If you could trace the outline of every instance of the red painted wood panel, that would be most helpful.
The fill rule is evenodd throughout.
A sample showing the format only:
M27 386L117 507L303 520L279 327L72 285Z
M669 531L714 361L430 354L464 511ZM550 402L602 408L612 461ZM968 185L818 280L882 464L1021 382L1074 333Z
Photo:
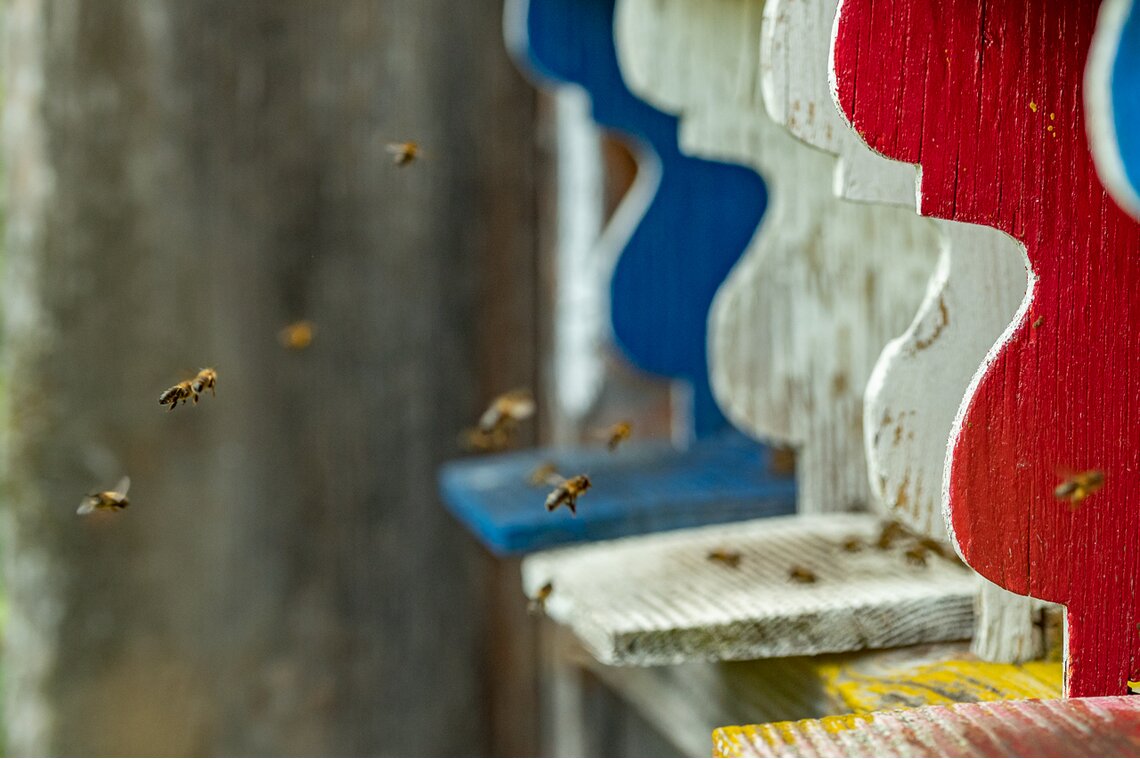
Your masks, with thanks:
M923 215L996 226L1024 244L1035 277L1027 304L977 380L953 445L948 487L951 524L964 558L984 576L1013 591L1065 604L1068 609L1067 695L1123 695L1127 679L1138 679L1140 547L1140 283L1140 226L1110 200L1093 170L1083 119L1082 76L1099 2L1089 0L843 0L833 49L838 101L853 126L872 147L896 159L921 164L920 208ZM1095 469L1105 472L1105 485L1075 508L1053 492L1068 474Z

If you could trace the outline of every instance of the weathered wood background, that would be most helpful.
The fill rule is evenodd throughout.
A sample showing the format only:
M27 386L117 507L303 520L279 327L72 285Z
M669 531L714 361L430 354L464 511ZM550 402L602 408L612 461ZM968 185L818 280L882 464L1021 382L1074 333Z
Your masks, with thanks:
M533 753L534 685L514 665L529 658L529 641L511 639L522 605L510 565L496 570L435 502L435 466L454 452L456 432L494 391L534 381L534 95L502 50L499 0L352 0L328 6L299 2L17 0L6 9L4 156L7 205L4 358L5 569L10 606L4 664L9 750L22 754L425 754ZM134 480L129 511L112 520L78 521L74 511L82 494L127 472ZM218 396L168 414L154 402L161 390L204 364L219 369ZM282 351L275 332L301 316L318 324L317 340L305 353ZM427 157L402 171L392 165L385 141L420 140Z

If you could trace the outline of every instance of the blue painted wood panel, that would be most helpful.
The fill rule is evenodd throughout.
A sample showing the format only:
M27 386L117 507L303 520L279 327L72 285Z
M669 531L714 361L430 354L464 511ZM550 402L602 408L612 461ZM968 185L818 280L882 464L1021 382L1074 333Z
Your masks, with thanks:
M767 204L765 185L759 175L746 167L692 158L681 153L678 144L678 118L655 109L629 91L620 72L613 34L615 0L520 0L509 10L507 32L516 56L540 76L554 82L580 85L591 97L593 118L601 125L631 138L641 171L659 177L654 196L621 252L611 280L611 319L616 342L633 363L646 371L687 381L693 386L694 428L698 437L724 429L727 424L715 403L709 385L707 358L707 319L713 295L750 242Z
M771 451L732 431L698 441L681 452L666 444L625 445L612 455L602 446L589 449L535 450L449 462L439 471L439 486L448 509L494 553L502 555L527 552L573 542L610 539L631 535L793 513L796 488L792 476L771 473ZM594 486L579 498L577 518L563 508L551 513L543 505L551 487L531 485L529 477L535 467L549 459L565 477L587 473Z
M1103 183L1118 203L1136 217L1140 218L1140 5L1134 0L1105 0L1101 7L1086 74L1086 102L1090 142L1098 173Z
M1123 26L1117 54L1113 64L1111 88L1114 126L1123 169L1134 195L1140 198L1140 8L1133 1Z

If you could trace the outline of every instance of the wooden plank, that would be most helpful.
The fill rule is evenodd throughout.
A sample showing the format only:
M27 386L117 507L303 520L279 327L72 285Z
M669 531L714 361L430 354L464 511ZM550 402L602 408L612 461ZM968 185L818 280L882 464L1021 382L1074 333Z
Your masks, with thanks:
M718 293L711 318L709 334L714 390L734 424L753 435L796 445L800 513L863 508L870 502L861 429L864 386L882 347L910 323L938 253L934 228L901 209L843 203L830 192L834 159L797 141L763 115L758 90L762 3L755 0L719 0L697 3L686 0L621 0L615 29L622 68L633 91L657 106L682 115L682 148L696 155L738 162L757 169L770 185L770 206L745 256Z
M873 495L910 528L938 541L948 541L941 505L941 490L947 441L955 415L974 371L1014 314L1025 293L1026 271L1014 240L992 228L912 219L899 223L939 225L941 256L916 318L881 352L867 385L862 426ZM837 0L771 0L765 6L765 27L760 52L764 102L772 116L805 142L839 156L836 190L849 200L883 202L915 209L915 171L910 165L885 159L867 147L844 121L831 100L828 55ZM982 588L974 650L986 658L999 661L1026 660L1041 651L1032 621L1031 602L988 584Z
M828 717L822 719L722 728L713 733L714 755L721 757L845 757L852 756L905 757L976 756L999 757L1039 756L1124 757L1140 755L1140 700L1128 697L1105 697L1088 699L1012 701L925 707L911 710Z
M1134 297L1140 278L1140 225L1112 202L1094 172L1084 129L1082 78L1099 2L1094 0L1066 3L988 4L955 0L935 7L919 0L846 0L837 18L834 57L838 100L847 117L873 148L897 160L922 164L920 210L924 215L995 226L1024 244L1033 273L1029 295L975 377L954 426L946 487L953 534L964 557L984 576L1012 591L1067 605L1067 696L1122 694L1140 671L1136 630L1140 604L1133 580L1140 571L1140 552L1134 549L1140 526L1140 475L1133 433L1140 421L1140 375L1133 360L1140 349L1140 331L1125 327L1140 320L1140 302ZM1078 505L1055 494L1070 475L1094 470L1103 473L1105 488Z
M500 555L532 551L575 542L602 540L666 530L792 513L795 507L795 483L790 473L774 470L771 450L730 432L694 443L682 452L665 443L622 446L613 454L600 445L594 448L541 449L451 462L439 469L439 488L446 506L492 551ZM576 517L563 508L550 514L543 505L551 486L531 484L531 472L547 460L566 476L587 473L594 485L581 499Z
M553 585L545 610L552 619L569 626L602 663L642 665L773 657L888 647L967 638L971 632L977 577L958 564L930 555L925 567L912 566L905 557L905 540L884 552L871 547L849 553L841 547L849 539L872 545L882 530L870 515L837 514L775 518L640 537L534 554L523 561L523 589L532 598L547 582ZM736 568L708 559L717 549L740 554ZM816 576L815 583L794 582L790 574L799 567Z
M709 308L715 292L746 247L766 207L766 189L758 174L743 167L693 158L679 151L677 118L653 108L628 90L619 69L613 41L614 0L514 0L507 8L508 43L532 71L557 83L581 85L591 96L593 117L599 124L631 138L641 165L638 179L604 234L603 244L612 245L616 258L610 285L610 311L615 339L626 356L637 366L649 372L682 379L692 387L693 426L698 436L722 430L726 425L709 389L706 333Z
M1088 113L1088 128L1092 153L1099 176L1118 203L1135 216L1140 216L1140 131L1136 128L1140 120L1140 10L1133 0L1105 0L1100 11L1085 77L1085 100Z

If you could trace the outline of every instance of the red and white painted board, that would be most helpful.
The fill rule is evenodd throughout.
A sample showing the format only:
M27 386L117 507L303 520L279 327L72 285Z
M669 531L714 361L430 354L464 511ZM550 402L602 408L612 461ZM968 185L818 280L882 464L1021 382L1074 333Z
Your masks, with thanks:
M1140 697L1105 697L1089 699L1009 701L934 706L894 712L883 712L717 729L713 734L714 756L723 757L1125 757L1140 756Z
M1071 696L1120 695L1139 672L1140 614L1135 578L1140 574L1140 439L1140 300L1140 226L1109 199L1092 166L1083 117L1082 78L1099 2L1090 0L978 3L974 0L842 0L836 21L833 51L834 94L845 116L873 149L897 160L920 165L919 210L923 215L996 227L1022 244L1032 270L1027 297L973 379L953 427L944 496L953 535L964 558L985 577L1014 592L1064 604L1067 608L1066 694ZM1055 489L1073 473L1103 471L1104 487L1076 506L1055 497Z
M989 227L922 219L916 216L898 223L938 225L939 262L917 314L905 331L886 346L876 363L866 388L863 427L869 478L874 499L914 531L945 543L948 539L941 504L943 472L949 431L973 373L1012 317L1026 292L1026 269L1015 240ZM828 62L832 28L838 0L769 0L765 6L764 32L760 52L764 103L774 119L803 141L840 157L834 189L848 200L886 203L916 209L916 172L912 165L886 159L873 151L845 124L830 95ZM989 661L1024 661L1040 653L1040 637L1034 624L1034 602L988 583L982 586L973 651Z

